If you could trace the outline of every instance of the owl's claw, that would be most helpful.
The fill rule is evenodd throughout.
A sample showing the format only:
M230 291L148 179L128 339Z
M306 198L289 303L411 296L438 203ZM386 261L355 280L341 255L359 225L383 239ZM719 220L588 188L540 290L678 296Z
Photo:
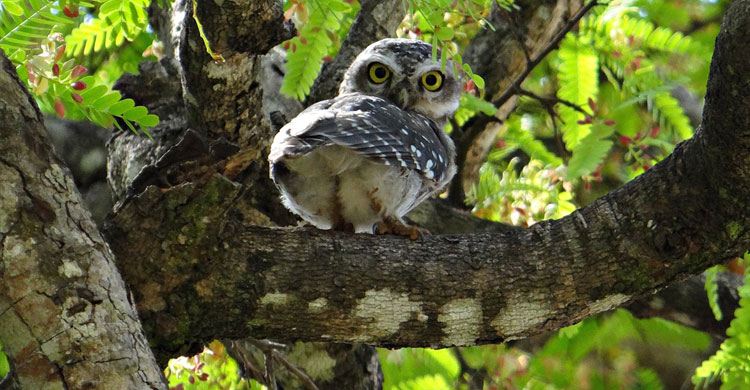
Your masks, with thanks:
M407 237L411 240L415 240L426 234L431 234L428 230L419 228L415 226L406 225L397 219L392 217L386 217L380 222L374 224L373 229L374 234L379 235L389 234Z

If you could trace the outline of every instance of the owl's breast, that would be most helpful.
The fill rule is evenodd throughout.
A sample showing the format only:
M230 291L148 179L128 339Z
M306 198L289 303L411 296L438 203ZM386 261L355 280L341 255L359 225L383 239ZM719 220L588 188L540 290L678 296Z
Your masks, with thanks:
M412 170L380 163L342 146L333 145L318 148L307 154L281 160L272 166L272 176L282 192L282 199L286 207L317 227L323 229L333 228L358 232L372 232L373 225L387 216L399 218L415 207L423 191L425 184L420 174Z

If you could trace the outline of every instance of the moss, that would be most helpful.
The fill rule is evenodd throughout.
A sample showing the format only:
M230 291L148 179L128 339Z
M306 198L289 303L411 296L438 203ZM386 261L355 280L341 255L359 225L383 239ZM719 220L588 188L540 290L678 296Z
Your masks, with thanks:
M726 226L726 231L728 232L730 240L735 240L739 238L743 231L743 226L740 222L736 221L729 221Z

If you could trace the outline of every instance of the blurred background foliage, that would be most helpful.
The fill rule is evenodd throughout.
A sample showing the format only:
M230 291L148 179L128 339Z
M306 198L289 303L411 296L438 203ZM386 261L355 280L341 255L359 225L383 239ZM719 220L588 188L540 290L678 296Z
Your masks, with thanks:
M644 172L669 154L678 142L691 137L700 119L714 40L729 0L612 0L599 2L524 81L517 107L507 120L466 201L476 216L508 224L529 226L538 221L563 217ZM586 319L560 331L500 345L437 350L423 349L379 350L386 390L447 389L629 389L750 388L750 275L744 267L746 281L737 313L719 312L714 277L726 269L719 267L707 271L706 289L716 317L734 317L724 342L710 339L706 334L660 319L637 319L624 309ZM138 130L157 124L158 118L131 104L110 88L124 72L136 73L139 62L161 58L161 46L146 21L146 0L71 1L5 0L0 2L0 44L45 112L73 119L88 119L101 125ZM485 19L493 6L499 12L512 12L519 7L513 0L404 0L408 13L397 32L398 36L425 40L442 49L439 61L451 58L467 83L461 106L449 128L461 126L479 111L491 116L497 109L483 97L484 80L460 56L478 30L489 27ZM360 6L355 0L285 0L285 16L297 25L299 35L282 44L287 53L287 74L281 92L304 100L323 64L335 56ZM260 383L240 378L238 367L219 342L212 342L200 355L173 359L165 370L171 389L266 389ZM0 348L0 378L5 377L10 367ZM739 263L747 265L750 255Z

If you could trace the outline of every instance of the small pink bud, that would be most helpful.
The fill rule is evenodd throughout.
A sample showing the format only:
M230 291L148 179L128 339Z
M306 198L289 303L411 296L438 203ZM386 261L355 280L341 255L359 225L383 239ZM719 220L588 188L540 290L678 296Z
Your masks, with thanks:
M64 106L60 100L58 99L56 99L54 103L54 109L58 116L63 117L65 116L65 110Z
M76 82L72 84L73 89L78 90L84 90L87 86L85 82L80 81L76 81Z
M52 68L53 75L56 77L60 75L60 68L59 64L55 63Z
M54 61L57 62L61 59L64 54L66 49L66 45L62 45L56 48L56 49Z
M76 78L80 77L82 75L87 72L87 68L84 68L86 67L80 65L76 65L73 69L71 73L71 78L75 79Z
M72 91L71 96L75 102L80 103L82 103L83 99L81 95L77 93L73 92Z

